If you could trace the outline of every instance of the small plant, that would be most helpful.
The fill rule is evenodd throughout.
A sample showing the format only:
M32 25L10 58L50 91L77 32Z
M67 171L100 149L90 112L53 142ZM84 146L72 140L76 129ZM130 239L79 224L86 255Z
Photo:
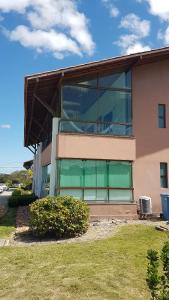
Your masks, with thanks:
M18 196L22 195L22 190L18 188L19 189L15 189L12 193L12 196Z
M34 202L30 207L31 218L30 219L30 227L34 235L39 236L53 236L57 238L61 238L66 237L66 238L80 235L86 232L88 227L89 208L85 202L76 199L71 196L58 196L56 197L47 197Z
M20 194L22 195L12 195L12 196L8 198L8 206L11 207L25 206L30 204L36 200L37 200L38 197L33 194L22 194L24 195Z
M169 242L166 242L163 247L161 253L160 257L158 256L158 252L154 250L148 250L147 255L148 262L147 273L147 279L146 279L151 295L151 300L169 300ZM162 264L162 275L159 275L159 273L160 261Z

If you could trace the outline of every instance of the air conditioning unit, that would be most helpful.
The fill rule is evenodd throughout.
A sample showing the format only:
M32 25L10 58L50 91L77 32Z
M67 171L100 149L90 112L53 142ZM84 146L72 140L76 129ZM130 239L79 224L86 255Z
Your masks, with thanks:
M151 215L152 213L152 202L150 197L146 196L140 196L139 198L139 202L140 214L143 215Z

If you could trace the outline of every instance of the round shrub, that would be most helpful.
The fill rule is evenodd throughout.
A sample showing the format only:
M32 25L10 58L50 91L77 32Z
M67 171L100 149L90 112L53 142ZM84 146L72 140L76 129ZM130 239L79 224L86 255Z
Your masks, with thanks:
M19 189L15 189L12 193L12 196L20 196L22 194L22 190L18 188Z
M55 197L48 197L38 200L31 204L30 209L30 227L34 235L41 237L46 236L53 236L57 238L65 238L78 236L86 232L88 227L89 209L86 203L80 200L75 199L71 196L59 196Z

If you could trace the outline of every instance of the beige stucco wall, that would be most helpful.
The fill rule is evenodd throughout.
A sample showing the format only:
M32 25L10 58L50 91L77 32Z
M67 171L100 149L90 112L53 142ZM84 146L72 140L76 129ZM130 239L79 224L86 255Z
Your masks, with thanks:
M160 187L160 162L167 162L169 167L169 119L168 115L169 111L169 78L168 74L169 70L169 61L160 61L162 62L148 64L143 66L138 66L133 68L133 122L134 134L136 138L136 160L133 166L133 179L135 200L137 200L140 195L147 195L152 197L153 205L153 212L161 212L161 206L160 193L169 193L169 189L164 189ZM158 104L166 104L166 128L164 129L158 128Z
M58 145L58 157L71 158L101 159L120 160L135 160L136 154L135 143L135 139L131 138L120 138L105 136L80 135L63 134L59 134Z

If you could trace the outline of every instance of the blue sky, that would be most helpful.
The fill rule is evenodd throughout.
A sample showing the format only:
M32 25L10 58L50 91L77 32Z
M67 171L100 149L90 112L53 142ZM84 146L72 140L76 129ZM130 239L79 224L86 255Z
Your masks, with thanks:
M85 63L91 61L120 55L149 50L155 48L164 47L169 45L169 1L165 0L63 0L0 0L0 68L1 72L0 95L0 172L10 172L21 169L24 160L32 159L32 153L23 147L23 130L24 114L23 105L24 101L23 96L23 88L24 76L30 74L38 72L56 69L66 66Z

